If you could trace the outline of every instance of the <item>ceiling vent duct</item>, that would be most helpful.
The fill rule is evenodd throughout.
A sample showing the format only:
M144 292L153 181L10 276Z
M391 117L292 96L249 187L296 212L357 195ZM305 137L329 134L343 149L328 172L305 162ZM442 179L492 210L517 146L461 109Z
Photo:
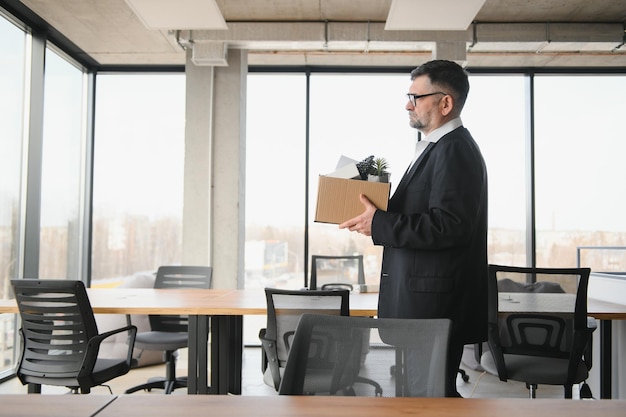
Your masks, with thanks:
M192 57L192 62L198 66L228 66L227 59L227 45L223 42L197 42L193 44Z

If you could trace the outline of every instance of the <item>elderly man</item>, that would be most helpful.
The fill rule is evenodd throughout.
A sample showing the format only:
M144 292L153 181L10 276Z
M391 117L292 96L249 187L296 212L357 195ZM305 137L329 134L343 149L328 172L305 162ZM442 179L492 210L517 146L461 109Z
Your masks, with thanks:
M423 139L417 142L415 158L390 199L387 211L379 210L362 195L361 200L366 209L362 214L338 226L372 237L373 243L384 247L380 285L378 317L403 318L450 318L453 324L448 356L447 396L460 396L456 388L456 374L459 367L464 345L484 341L487 337L487 176L485 164L479 148L468 130L463 126L460 116L469 91L468 75L457 63L435 59L422 65L411 71L411 81L406 108L412 126L422 133Z

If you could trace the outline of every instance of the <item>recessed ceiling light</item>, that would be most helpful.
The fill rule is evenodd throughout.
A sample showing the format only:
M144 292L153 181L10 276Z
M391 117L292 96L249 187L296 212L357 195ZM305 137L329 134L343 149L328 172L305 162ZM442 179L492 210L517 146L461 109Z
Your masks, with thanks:
M219 8L214 0L125 0L130 7L147 28L155 30L184 29L190 30L195 29L228 29L228 28Z
M389 12L385 27L386 30L466 30L474 19L476 15L482 7L486 0L393 0Z

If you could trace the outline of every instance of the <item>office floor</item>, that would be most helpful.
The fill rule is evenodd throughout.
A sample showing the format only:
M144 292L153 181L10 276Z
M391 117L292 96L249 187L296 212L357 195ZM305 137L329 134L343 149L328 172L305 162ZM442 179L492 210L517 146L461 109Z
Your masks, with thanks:
M516 382L502 382L496 377L487 373L474 371L467 366L463 366L470 378L468 382L463 382L459 376L457 382L458 390L466 398L528 398L528 392L524 384ZM276 395L274 389L264 384L260 368L261 360L261 349L257 347L248 347L244 349L243 366L243 377L242 395ZM123 394L125 389L142 383L151 377L165 375L164 365L156 365L132 370L126 375L111 381L110 386L114 394L118 395ZM26 388L14 377L10 380L0 384L0 394L26 393ZM539 386L537 393L537 398L562 398L563 392L562 387L546 386ZM186 374L186 351L182 350L178 362L177 375L181 376ZM44 386L42 390L44 394L63 394L68 392L66 388ZM110 391L105 387L96 387L91 392L101 394L106 394ZM161 395L162 391L154 390L150 393L140 391L132 395ZM187 393L185 389L174 390L174 395L183 395ZM575 388L574 396L578 395Z

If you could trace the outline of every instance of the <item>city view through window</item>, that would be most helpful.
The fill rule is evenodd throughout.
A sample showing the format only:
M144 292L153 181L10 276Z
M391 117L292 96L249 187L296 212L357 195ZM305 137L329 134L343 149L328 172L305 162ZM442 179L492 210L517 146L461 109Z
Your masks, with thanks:
M537 186L535 192L537 243L537 266L575 266L577 246L621 246L626 244L626 222L616 213L626 197L624 190L614 187L626 171L615 154L603 151L624 146L617 136L619 114L624 105L617 101L615 91L624 88L623 76L536 76L537 112L542 109L535 126L535 164ZM246 254L248 285L280 284L297 288L304 284L303 211L305 195L300 184L305 174L304 166L293 165L292 153L271 151L297 147L304 143L306 131L301 109L292 105L291 112L282 112L287 103L305 103L304 75L299 80L294 76L285 84L286 76L251 74L248 85L248 146L255 151L248 153L247 200L247 230L248 250ZM408 125L404 94L410 82L407 75L313 74L311 80L309 199L309 254L336 255L364 254L366 282L378 283L381 249L373 246L370 239L339 230L337 226L313 223L318 175L333 171L341 154L360 160L369 155L383 156L390 161L392 192L412 156L415 133ZM493 263L527 265L527 139L531 133L528 125L527 84L523 76L472 75L470 96L461 118L480 146L487 164L489 179L489 261ZM626 271L625 251L586 253L586 261L599 270ZM255 172L260 166L272 168L271 176L280 178L285 187L268 191ZM609 114L593 114L600 109L582 107L580 103L604 101L611 102ZM578 121L596 118L603 121L600 126L583 124ZM601 146L582 145L591 137L597 139ZM285 198L285 189L298 191ZM301 99L295 98L299 81ZM597 218L590 214L599 211L605 214ZM269 207L264 201L280 202ZM348 272L354 278L356 269ZM597 201L607 202L599 207Z

